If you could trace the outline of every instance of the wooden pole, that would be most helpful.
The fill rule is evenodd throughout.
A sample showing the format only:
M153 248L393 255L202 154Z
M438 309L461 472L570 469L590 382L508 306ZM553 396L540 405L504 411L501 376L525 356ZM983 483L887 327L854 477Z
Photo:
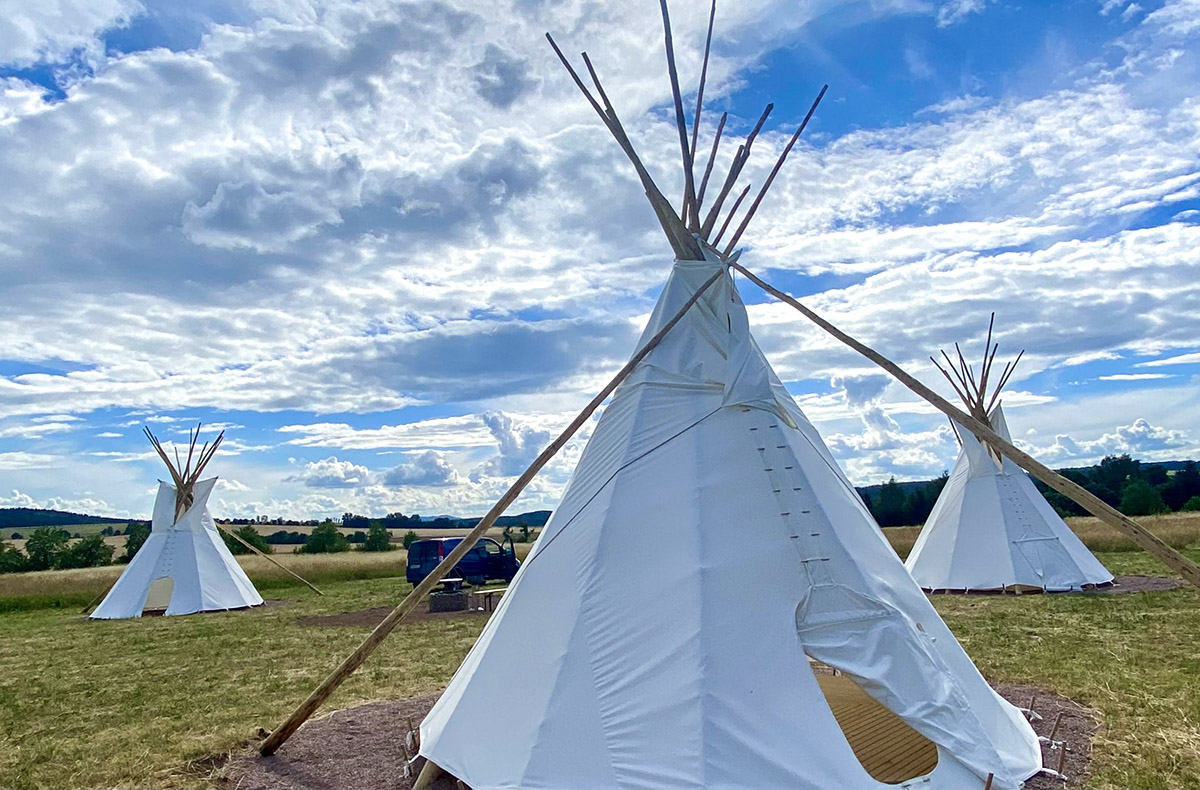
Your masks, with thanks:
M731 239L727 248L724 252L725 257L730 254L749 224L787 157L814 114L828 88L827 83L821 89L801 123L786 145L772 170L763 184L758 194L748 210L746 215Z
M843 332L787 294L773 287L736 262L728 264L767 292L793 307L830 334L884 369L906 386L949 417L970 430L982 441L986 442L1033 476L1078 504L1090 513L1129 537L1138 545L1193 585L1200 588L1200 568L1136 522L1118 511L1081 486L1048 468L995 433L988 424L960 410L882 355Z
M660 0L660 4L664 30L665 47L669 78L673 95L677 125L680 141L684 172L685 191L684 208L684 220L690 230L698 230L700 225L696 203L694 172L691 152L689 146L687 125L674 55L673 40L668 9L667 0Z
M293 571L289 569L269 555L263 552L234 532L227 529L214 521L218 529L236 540L244 546L259 556L269 561L310 588L318 594L324 596L323 592Z
M741 171L749 157L752 146L763 125L773 109L773 103L768 103L755 126L747 137L745 143L740 146L728 172L724 183L714 203L710 208L702 225L700 233L701 237L707 239L718 218L723 202L740 175Z
M614 110L604 95L598 79L592 70L593 80L606 103L607 109L601 107L584 84L548 31L545 36L562 64L632 163L643 185L645 192L676 255L681 259L703 259L703 254L695 240L690 236L669 202L656 185L635 151ZM585 55L585 62L590 65Z
M112 589L121 576L119 574L116 580L115 578L103 591L81 610L81 614L86 614L101 602L101 601Z
M372 632L303 702L258 748L264 757L273 754L368 657L399 623L470 550L520 494L537 473L567 442L614 390L661 341L711 285L727 273L722 267L702 284L680 309L629 361L512 485L469 534L410 593Z

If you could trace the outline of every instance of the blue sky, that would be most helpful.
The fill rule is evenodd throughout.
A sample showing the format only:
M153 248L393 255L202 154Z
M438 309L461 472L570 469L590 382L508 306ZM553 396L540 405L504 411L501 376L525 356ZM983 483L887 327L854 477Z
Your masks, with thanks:
M550 29L569 54L588 49L637 146L668 196L682 189L656 3L590 3L170 3L68 0L6 12L0 30L0 244L0 506L47 506L117 515L146 515L160 470L140 426L177 441L196 420L227 432L213 505L217 516L481 513L627 357L671 261L634 175L541 38ZM823 82L831 89L744 239L744 262L949 395L926 357L959 341L974 356L995 310L1002 357L1026 350L1005 402L1010 428L1027 449L1054 466L1086 464L1120 451L1148 460L1200 457L1200 67L1200 3L1099 0L1040 4L982 0L720 3L701 140L710 139L721 111L731 113L717 173L769 100L776 106L745 175L757 185ZM856 484L930 476L950 467L957 449L945 420L865 363L747 285L743 290L758 341ZM675 2L672 11L684 88L695 91L708 4ZM552 507L590 430L585 428L515 507Z

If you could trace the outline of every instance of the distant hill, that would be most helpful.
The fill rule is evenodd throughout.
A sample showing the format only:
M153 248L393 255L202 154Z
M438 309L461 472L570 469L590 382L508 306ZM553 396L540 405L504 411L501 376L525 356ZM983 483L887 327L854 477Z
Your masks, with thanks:
M130 519L95 516L55 510L27 508L0 508L0 528L34 528L44 526L125 523Z

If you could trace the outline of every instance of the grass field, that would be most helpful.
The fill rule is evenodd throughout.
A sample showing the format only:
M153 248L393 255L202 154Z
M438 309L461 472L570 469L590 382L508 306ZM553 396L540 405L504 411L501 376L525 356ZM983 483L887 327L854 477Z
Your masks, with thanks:
M37 608L0 614L0 775L0 787L212 787L208 758L249 745L258 727L273 728L367 633L366 627L310 628L296 623L301 615L328 614L396 603L411 587L393 574L403 566L403 552L286 557L324 589L325 597L281 581L255 557L244 561L268 597L285 603L246 612L89 623L75 608ZM985 675L995 680L1034 683L1097 708L1103 727L1097 739L1089 787L1200 787L1200 590L1188 589L1133 595L936 598L935 604ZM376 699L427 693L445 684L483 625L480 619L424 621L402 626L328 704L326 711ZM0 596L31 600L11 579L37 582L42 597L84 596L106 583L99 569L0 577ZM1098 556L1114 573L1166 573L1142 552L1108 550ZM1191 529L1193 523L1165 520L1155 529ZM1185 551L1200 561L1200 539ZM1110 539L1099 531L1088 540Z

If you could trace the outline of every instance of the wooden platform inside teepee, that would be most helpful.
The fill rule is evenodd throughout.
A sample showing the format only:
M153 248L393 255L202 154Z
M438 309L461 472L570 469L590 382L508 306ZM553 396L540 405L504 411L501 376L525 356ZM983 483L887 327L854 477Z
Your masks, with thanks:
M898 717L863 691L849 677L818 672L816 677L835 717L853 751L867 772L878 781L893 784L922 776L933 770L937 763L937 751L933 743L910 727Z

